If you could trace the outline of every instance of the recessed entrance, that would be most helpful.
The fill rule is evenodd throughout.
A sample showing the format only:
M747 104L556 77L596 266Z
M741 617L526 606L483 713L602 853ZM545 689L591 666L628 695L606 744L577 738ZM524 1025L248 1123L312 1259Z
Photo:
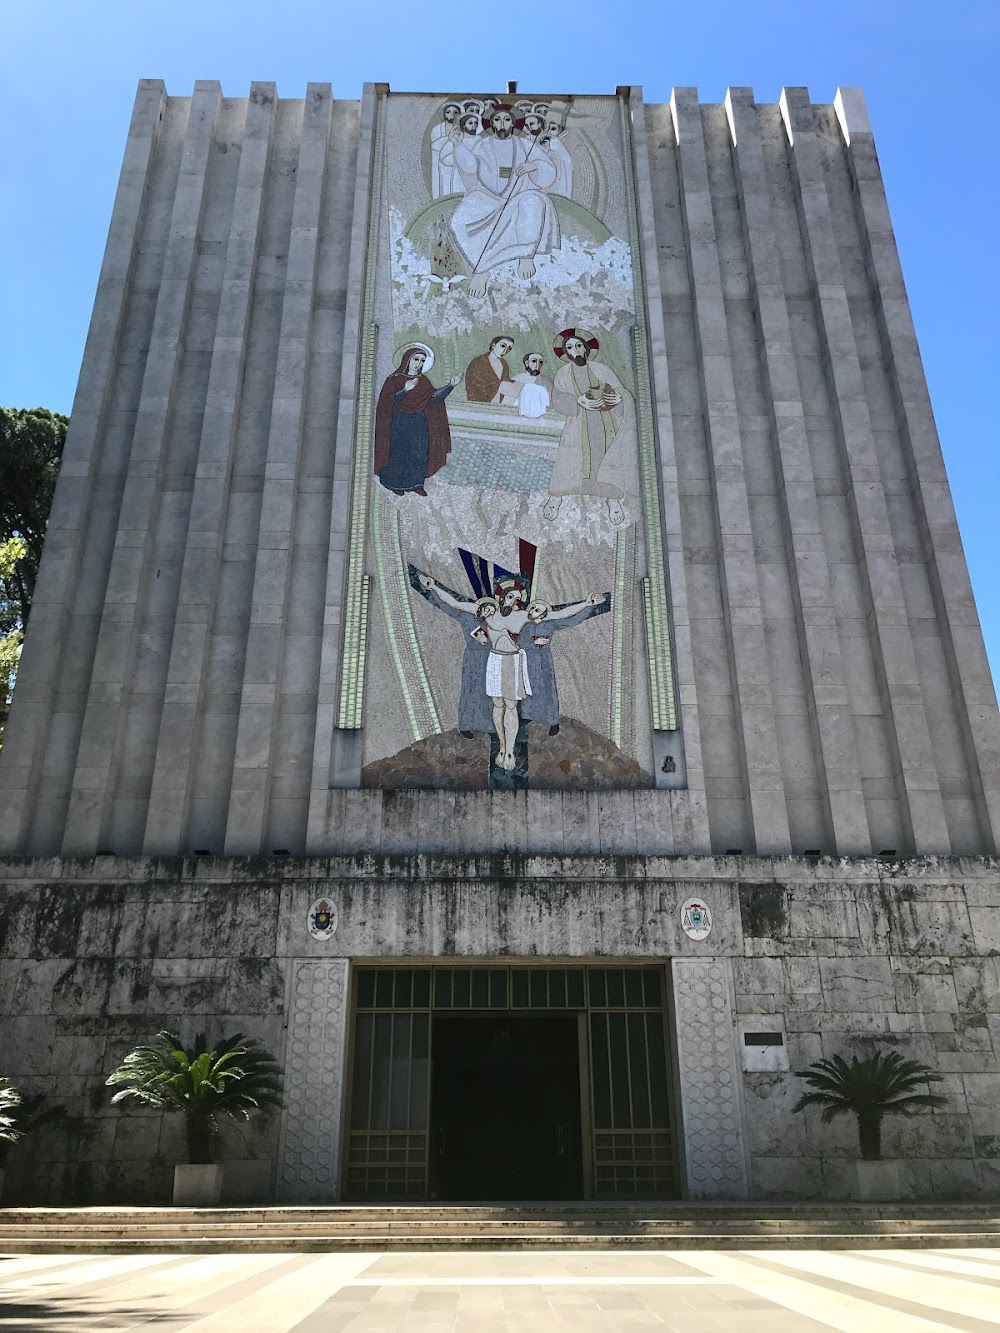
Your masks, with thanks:
M670 1198L678 1192L663 969L659 967L484 967L363 968L355 970L345 1194L349 1200L406 1198L462 1201L489 1199Z
M431 1105L430 1183L432 1196L451 1200L568 1199L583 1198L578 1023L577 1016L443 1015L434 1018L434 1063Z

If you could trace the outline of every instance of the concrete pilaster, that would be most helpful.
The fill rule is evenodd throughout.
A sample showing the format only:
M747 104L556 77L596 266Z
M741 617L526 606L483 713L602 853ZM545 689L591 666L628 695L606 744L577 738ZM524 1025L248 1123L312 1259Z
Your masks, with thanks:
M739 702L741 754L746 795L751 811L756 850L760 853L790 851L790 837L766 647L737 410L736 395L701 116L695 89L674 89L671 108L680 164L681 195L694 303L703 404L711 464L711 477L732 670Z
M63 841L65 854L87 854L99 849L109 811L124 732L125 705L137 648L137 628L149 575L152 539L158 516L170 423L194 276L209 157L222 90L216 81L196 83L172 212L166 252L118 520L118 524Z
M825 552L816 486L805 423L806 413L792 349L792 335L753 93L750 88L730 89L725 103L730 126L752 295L759 327L761 354L778 469L790 579L818 770L825 784L825 811L832 852L854 855L870 854L871 846L828 563Z
M733 964L729 957L674 958L671 963L674 1024L680 1080L681 1122L683 1133L683 1162L689 1199L738 1199L750 1196L750 1174L745 1134L741 1076L736 1044Z
M292 563L291 547L298 494L298 469L302 446L305 381L313 323L318 238L332 109L331 88L326 84L308 84L299 154L263 488L254 581L225 848L231 854L259 852L266 824L281 681L282 637L285 630Z
M644 280L652 388L660 471L660 498L669 593L669 608L679 720L682 731L687 785L677 799L690 801L690 817L687 832L692 840L690 851L710 851L710 846L695 669L691 645L689 598L682 537L677 462L674 441L669 372L650 175L650 163L646 140L645 109L640 87L630 88L629 103L633 144L636 198Z
M382 168L372 160L377 98L376 85L366 83L362 99L350 247L339 398L337 404L337 455L335 459L319 679L306 842L306 852L322 852L329 843L328 823L338 697L340 652L343 629L343 606L345 563L351 511L351 483L362 327L365 268L368 234L368 211L374 171Z
M347 1028L349 1005L349 962L345 958L293 960L289 962L288 1027L285 1066L288 1073L279 1140L277 1193L280 1203L335 1203L340 1198L343 1149L344 1092L349 1074L346 1065L348 1051Z
M902 820L915 851L923 853L947 852L951 846L932 750L914 649L894 548L891 521L881 480L871 419L816 134L813 111L806 89L785 88L779 101L790 143L793 172L797 182L800 223L818 311L835 417L850 485L851 519L872 613L881 692L890 719Z
M260 240L264 197L277 93L273 83L254 83L248 98L229 242L227 246L221 296L195 478L143 848L147 854L169 854L183 850L194 774L194 759L206 684L209 641L219 590L233 455L246 359L252 293Z
M919 510L926 562L952 683L952 696L963 732L964 759L971 779L983 838L982 852L996 852L1000 843L1000 716L930 401L864 97L861 88L838 88L834 104L844 137L856 208L886 353L885 361L894 392L898 426L910 459L913 499Z
M26 851L40 775L54 715L66 629L87 536L87 517L100 463L102 441L111 397L113 369L118 358L124 315L135 266L147 200L147 181L162 121L166 90L161 80L142 80L137 92L64 454L46 534L46 546L32 602L31 633L23 648L16 692L0 758L0 851Z

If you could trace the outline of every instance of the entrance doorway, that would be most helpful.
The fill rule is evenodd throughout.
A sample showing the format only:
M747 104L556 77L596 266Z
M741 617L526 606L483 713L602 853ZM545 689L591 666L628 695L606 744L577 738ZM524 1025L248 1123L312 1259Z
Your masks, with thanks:
M453 1200L579 1199L583 1197L578 1022L576 1015L435 1016L433 1028L434 1058L431 1106L430 1195Z
M678 1195L674 1102L668 1052L665 970L654 966L448 966L359 968L354 970L345 1180L346 1199L472 1200L672 1198Z

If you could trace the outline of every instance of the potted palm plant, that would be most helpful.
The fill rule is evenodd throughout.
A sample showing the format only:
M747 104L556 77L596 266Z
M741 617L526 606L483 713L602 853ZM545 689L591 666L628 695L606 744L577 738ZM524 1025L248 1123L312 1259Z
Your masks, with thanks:
M21 1102L20 1096L7 1078L0 1078L0 1150L3 1154L3 1158L0 1162L0 1195L2 1195L5 1172L6 1156L13 1143L17 1141L19 1135L15 1125L15 1113Z
M800 1075L812 1089L801 1096L792 1109L797 1113L812 1105L823 1107L822 1121L828 1124L839 1115L853 1114L857 1121L861 1159L856 1165L858 1195L865 1200L899 1198L898 1170L895 1163L883 1161L881 1155L881 1129L885 1115L911 1116L921 1110L946 1105L947 1097L920 1090L923 1085L942 1082L941 1077L919 1062L906 1059L895 1051L862 1058L855 1056L849 1062L839 1055L816 1062Z
M7 1080L0 1080L0 1196L2 1192L8 1156L14 1145L32 1136L47 1125L63 1119L67 1113L63 1104L45 1106L46 1098L42 1093L23 1098ZM11 1100L3 1107L4 1094Z
M255 1042L236 1034L209 1048L204 1034L199 1034L189 1049L175 1034L160 1032L149 1044L136 1047L107 1079L107 1086L121 1085L111 1100L116 1104L130 1098L161 1112L178 1112L184 1115L188 1163L174 1165L173 1204L188 1206L214 1206L221 1198L223 1165L219 1162L219 1121L222 1116L248 1121L254 1113L281 1105L280 1069L276 1061Z

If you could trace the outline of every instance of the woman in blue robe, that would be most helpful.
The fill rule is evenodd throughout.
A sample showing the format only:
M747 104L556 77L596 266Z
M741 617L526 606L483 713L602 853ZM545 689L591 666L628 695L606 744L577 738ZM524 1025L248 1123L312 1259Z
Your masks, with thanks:
M451 448L450 429L444 400L461 379L459 373L440 389L436 389L422 371L433 363L433 353L424 345L412 344L403 350L398 367L387 378L381 389L376 407L374 469L382 485L399 496L410 493L426 497L425 481L443 467Z

